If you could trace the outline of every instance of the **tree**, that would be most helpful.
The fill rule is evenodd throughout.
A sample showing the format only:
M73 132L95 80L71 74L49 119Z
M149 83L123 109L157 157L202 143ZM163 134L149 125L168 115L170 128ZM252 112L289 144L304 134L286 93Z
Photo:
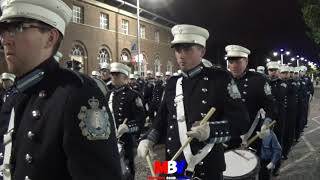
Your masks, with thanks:
M302 12L304 20L309 29L307 33L309 37L313 39L316 43L320 45L320 0L300 0L300 2L302 6Z

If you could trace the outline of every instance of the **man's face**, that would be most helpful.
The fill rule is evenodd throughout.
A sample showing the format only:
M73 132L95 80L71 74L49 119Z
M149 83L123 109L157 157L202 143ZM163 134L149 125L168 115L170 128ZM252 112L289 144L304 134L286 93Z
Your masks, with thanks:
M148 73L146 79L149 80L153 78L153 75L150 73Z
M100 72L102 81L103 80L108 80L110 77L110 70L106 69L101 69Z
M199 45L191 44L177 44L172 47L175 49L175 54L179 68L183 71L187 71L192 69L201 63L201 60L205 53L205 49Z
M294 72L296 73L293 74L293 78L297 80L298 78L299 80L299 73Z
M31 70L36 66L40 64L39 59L43 58L42 55L42 51L48 48L47 42L49 35L44 31L39 31L44 29L49 28L36 22L30 23L17 22L13 23L9 23L3 26L0 31L1 43L3 44L5 57L8 67L8 71L19 76Z
M279 76L279 70L277 69L268 69L268 73L270 78L278 78Z
M248 63L248 59L246 58L240 57L236 57L234 58L228 58L229 65L228 66L228 67L230 71L234 78L235 77L241 77L244 72L246 68Z
M119 72L112 72L111 75L112 84L117 87L121 86L127 83L127 81L128 77L124 74Z
M280 72L280 77L282 80L286 80L289 79L290 75L288 72L282 72L281 74Z
M154 78L158 81L162 80L161 76L157 76Z

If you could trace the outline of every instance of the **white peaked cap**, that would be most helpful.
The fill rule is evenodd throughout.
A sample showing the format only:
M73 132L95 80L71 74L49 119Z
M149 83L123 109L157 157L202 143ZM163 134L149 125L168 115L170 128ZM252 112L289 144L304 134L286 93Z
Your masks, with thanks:
M4 0L3 4L1 5L2 9L2 15L0 18L0 23L9 21L15 19L20 18L24 18L36 20L40 21L49 25L59 30L63 36L65 34L65 30L71 19L72 15L72 11L70 7L65 3L61 0Z
M241 57L248 58L248 55L251 53L249 49L246 48L238 45L229 45L225 47L225 51L227 52L226 56L229 57Z
M179 76L179 73L175 72L174 74L173 72L173 76Z
M106 62L102 62L104 63L100 63L100 69L110 69L110 65Z
M300 66L300 71L306 72L307 71L307 67L305 66Z
M135 76L135 74L130 74L129 77L129 79L136 79Z
M164 74L167 76L171 76L173 74L169 71L168 71Z
M100 73L97 71L92 71L91 74L93 76L100 76Z
M257 71L264 71L265 69L265 67L263 66L258 66L257 69Z
M254 72L256 72L256 70L252 68L250 68L249 71Z
M161 72L156 72L155 75L157 77L161 77L162 76Z
M198 26L185 24L178 24L180 25L175 25L171 30L172 34L174 37L173 41L171 41L171 45L185 43L189 43L203 45L201 46L206 47L206 41L209 37L209 33L208 30Z
M271 61L267 63L267 68L270 69L280 69L280 64L278 62L274 61Z
M9 80L14 81L16 76L14 74L8 73L2 73L1 76L1 80Z
M300 67L295 67L294 69L294 73L299 73L300 71Z
M290 67L286 65L282 65L280 68L280 73L286 72L290 72Z
M125 74L126 76L130 76L129 75L131 72L131 68L128 66L124 64L116 62L112 63L111 62L110 69L111 74L113 72L117 72Z

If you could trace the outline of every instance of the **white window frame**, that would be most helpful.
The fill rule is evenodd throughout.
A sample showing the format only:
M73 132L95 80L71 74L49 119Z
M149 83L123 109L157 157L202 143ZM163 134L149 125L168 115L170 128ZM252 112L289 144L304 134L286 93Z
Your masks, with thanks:
M109 15L105 13L100 13L100 28L103 29L109 29Z
M75 23L81 23L81 25L84 21L83 20L84 15L83 17L83 7L75 5L73 5L72 14L73 12L72 17L72 21Z
M109 63L110 65L111 60L111 56L109 51L105 48L101 48L103 49L100 49L98 56L98 57L100 64L105 63Z
M156 73L157 72L161 72L161 66L160 57L158 56L156 56L154 63L154 72Z
M128 35L129 33L129 21L125 19L122 19L121 28L122 29L122 33Z
M146 39L146 26L142 25L140 25L140 38L142 39Z
M168 61L167 64L166 71L168 71L172 73L173 71L173 63L170 61Z
M155 36L155 42L159 43L160 41L160 33L157 29L157 32L156 30L154 34Z

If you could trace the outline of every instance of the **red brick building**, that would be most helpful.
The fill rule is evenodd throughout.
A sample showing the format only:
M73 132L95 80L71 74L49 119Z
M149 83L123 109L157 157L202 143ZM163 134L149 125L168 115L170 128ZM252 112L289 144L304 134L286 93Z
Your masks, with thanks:
M113 6L93 0L64 0L73 10L73 16L71 22L67 28L64 39L59 51L64 55L60 63L63 67L68 60L73 59L80 61L83 65L82 72L89 73L93 70L97 70L100 62L106 62L125 61L130 62L133 66L133 70L138 70L138 65L135 61L137 53L137 16L133 11L124 10L125 8ZM143 62L141 63L142 73L148 70L164 72L176 70L176 62L174 56L174 52L170 47L170 42L172 38L170 30L174 22L161 17L147 11L142 10L140 21L140 31L141 53L140 57L143 57ZM0 50L0 72L6 71L6 66L3 57L3 52ZM129 4L122 4L123 7Z

